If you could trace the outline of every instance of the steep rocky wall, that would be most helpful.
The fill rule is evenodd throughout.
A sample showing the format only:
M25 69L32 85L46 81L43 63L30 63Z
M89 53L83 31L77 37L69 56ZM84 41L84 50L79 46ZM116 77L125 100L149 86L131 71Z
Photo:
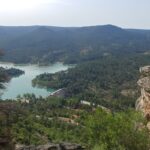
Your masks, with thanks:
M136 110L138 110L142 112L145 117L146 117L149 122L150 120L150 66L144 66L146 67L141 67L140 70L141 76L138 82L137 82L139 86L141 89L141 95L138 99L136 103Z

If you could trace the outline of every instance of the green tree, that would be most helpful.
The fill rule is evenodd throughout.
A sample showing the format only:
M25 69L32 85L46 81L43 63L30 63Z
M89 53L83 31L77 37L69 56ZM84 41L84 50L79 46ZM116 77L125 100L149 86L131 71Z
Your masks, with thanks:
M108 113L100 109L97 109L94 113L90 114L85 120L85 131L87 135L85 136L83 141L86 142L89 146L95 150L99 148L96 147L98 147L103 150L124 150L122 149L131 150L149 150L150 146L150 141L149 134L146 128L142 128L140 129L138 128L138 124L144 124L145 123L140 114L136 112L130 110L130 111L119 113L114 114L110 113Z

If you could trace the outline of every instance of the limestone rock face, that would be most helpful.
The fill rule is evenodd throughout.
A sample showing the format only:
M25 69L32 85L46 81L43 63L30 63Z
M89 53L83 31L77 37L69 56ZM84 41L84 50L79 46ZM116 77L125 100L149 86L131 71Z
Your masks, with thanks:
M150 76L146 77L141 78L138 82L137 82L139 86L143 89L147 91L150 91Z
M143 112L144 115L147 119L148 120L150 121L150 66L144 66L146 67L141 67L140 69L141 77L138 82L137 82L139 86L141 89L141 95L137 101L136 104L136 109Z
M145 66L140 68L140 72L141 74L146 76L150 75L150 66Z

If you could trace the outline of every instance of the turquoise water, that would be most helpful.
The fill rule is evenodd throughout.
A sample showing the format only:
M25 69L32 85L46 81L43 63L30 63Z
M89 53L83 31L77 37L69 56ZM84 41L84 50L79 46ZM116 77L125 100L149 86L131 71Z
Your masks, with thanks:
M10 82L5 84L6 89L0 91L1 95L1 99L15 99L18 95L22 95L26 93L33 93L37 96L40 96L45 97L49 95L51 95L49 94L55 90L52 89L46 89L37 87L33 87L32 84L32 79L36 76L43 73L54 73L59 71L66 70L70 67L69 65L65 65L61 63L57 63L47 66L29 65L31 64L25 65L16 65L9 63L0 63L0 66L7 68L11 68L12 67L26 71L25 72L25 74L18 77L12 78Z

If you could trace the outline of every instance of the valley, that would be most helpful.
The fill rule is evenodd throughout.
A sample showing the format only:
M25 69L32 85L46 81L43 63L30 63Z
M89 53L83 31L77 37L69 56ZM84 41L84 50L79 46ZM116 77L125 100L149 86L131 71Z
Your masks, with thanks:
M150 150L150 14L150 0L0 0L0 150Z
M150 59L149 30L132 30L124 29L111 25L104 26L97 26L77 28L69 28L40 26L26 27L0 27L0 44L2 53L0 66L7 69L12 68L16 68L16 73L20 70L25 72L19 76L14 76L7 82L1 79L0 83L6 88L0 90L2 94L0 102L0 146L6 147L10 150L39 149L61 149L69 150L70 146L74 150L82 149L89 150L121 150L142 150L140 149L149 150L150 140L149 130L146 125L147 120L140 111L135 111L135 105L137 100L140 95L140 90L137 83L140 77L139 67L150 65ZM3 75L1 71L0 75Z

